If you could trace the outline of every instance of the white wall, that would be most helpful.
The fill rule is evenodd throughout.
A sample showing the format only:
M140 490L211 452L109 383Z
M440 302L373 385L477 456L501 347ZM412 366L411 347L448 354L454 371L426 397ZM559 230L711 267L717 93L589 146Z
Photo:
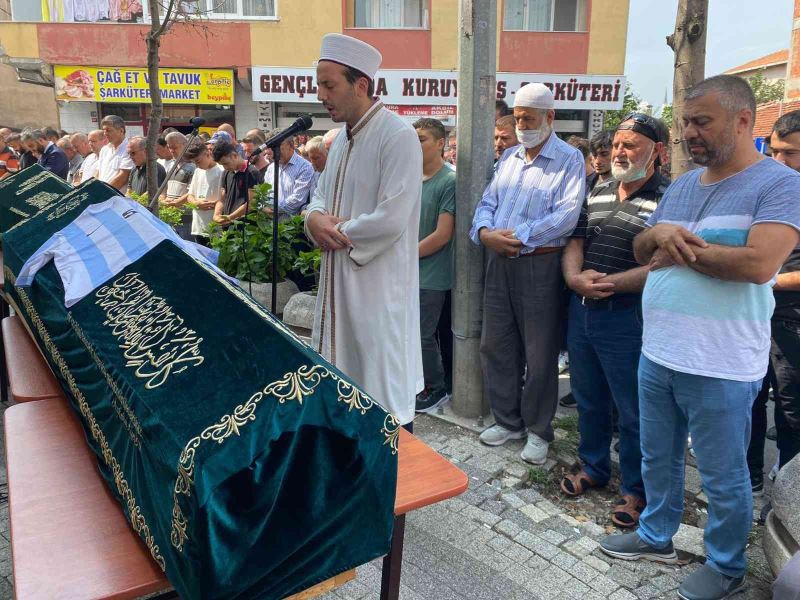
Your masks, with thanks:
M94 112L95 119L97 119L98 109L98 105L93 102L59 102L59 107L60 127L70 133L79 132L87 133L99 128L99 122L92 122L92 112Z
M257 103L252 100L252 91L244 89L237 80L235 87L235 126L236 134L240 139L244 137L247 131L258 127L258 122Z

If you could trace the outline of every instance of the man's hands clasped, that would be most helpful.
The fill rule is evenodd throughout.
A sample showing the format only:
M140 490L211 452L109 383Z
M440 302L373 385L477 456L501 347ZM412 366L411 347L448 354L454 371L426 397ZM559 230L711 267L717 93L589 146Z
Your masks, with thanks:
M595 299L604 299L614 295L614 283L601 281L608 275L605 273L600 273L593 269L587 269L577 274L570 276L566 282L569 288L573 290L578 296Z
M510 229L504 229L490 230L487 228L482 228L479 233L480 240L485 246L506 257L518 257L523 244L522 242L514 237L514 231Z
M349 239L337 226L345 221L338 217L318 212L313 212L307 216L306 220L309 231L311 235L323 251L333 251L351 247L351 243Z
M652 227L651 234L657 247L649 264L652 271L674 265L686 266L697 261L697 249L708 248L708 243L697 235L680 226L671 224L658 224Z

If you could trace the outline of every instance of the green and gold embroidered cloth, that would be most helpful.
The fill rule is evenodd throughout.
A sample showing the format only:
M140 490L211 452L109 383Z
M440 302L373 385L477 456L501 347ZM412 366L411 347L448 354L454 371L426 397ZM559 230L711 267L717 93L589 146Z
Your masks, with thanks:
M71 185L49 171L35 164L22 171L0 180L0 235L52 203L66 193L73 189Z
M95 181L75 189L4 236L6 290L28 322L80 417L102 473L133 526L182 598L279 599L387 553L391 536L397 469L398 422L331 365L296 338L283 324L239 289L195 261L170 242L163 242L68 310L64 306L64 288L52 262L40 271L29 289L14 287L15 277L25 260L47 239L70 222L89 204L106 200L115 191Z

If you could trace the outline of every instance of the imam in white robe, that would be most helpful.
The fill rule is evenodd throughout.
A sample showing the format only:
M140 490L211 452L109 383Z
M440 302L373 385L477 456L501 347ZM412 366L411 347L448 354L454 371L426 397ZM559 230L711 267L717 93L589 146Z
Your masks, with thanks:
M403 424L413 421L416 395L424 388L419 324L418 233L422 183L422 154L417 134L412 127L377 101L351 131L344 130L334 139L326 165L308 208L308 213L319 211L345 219L340 230L351 240L352 248L323 252L313 331L314 348L347 375Z

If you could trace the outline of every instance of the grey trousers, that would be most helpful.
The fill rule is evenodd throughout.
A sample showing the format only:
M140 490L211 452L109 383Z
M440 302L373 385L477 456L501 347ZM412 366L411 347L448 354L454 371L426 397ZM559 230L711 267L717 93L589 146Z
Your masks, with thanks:
M562 293L561 252L557 252L511 259L489 251L485 279L483 325L480 350L485 391L497 424L514 431L527 429L549 442L554 439L551 423L557 407L558 374L557 369L559 349L561 345Z
M432 391L445 390L445 376L440 347L436 337L438 325L446 297L447 291L431 290L420 289L420 325L422 358L425 386Z

